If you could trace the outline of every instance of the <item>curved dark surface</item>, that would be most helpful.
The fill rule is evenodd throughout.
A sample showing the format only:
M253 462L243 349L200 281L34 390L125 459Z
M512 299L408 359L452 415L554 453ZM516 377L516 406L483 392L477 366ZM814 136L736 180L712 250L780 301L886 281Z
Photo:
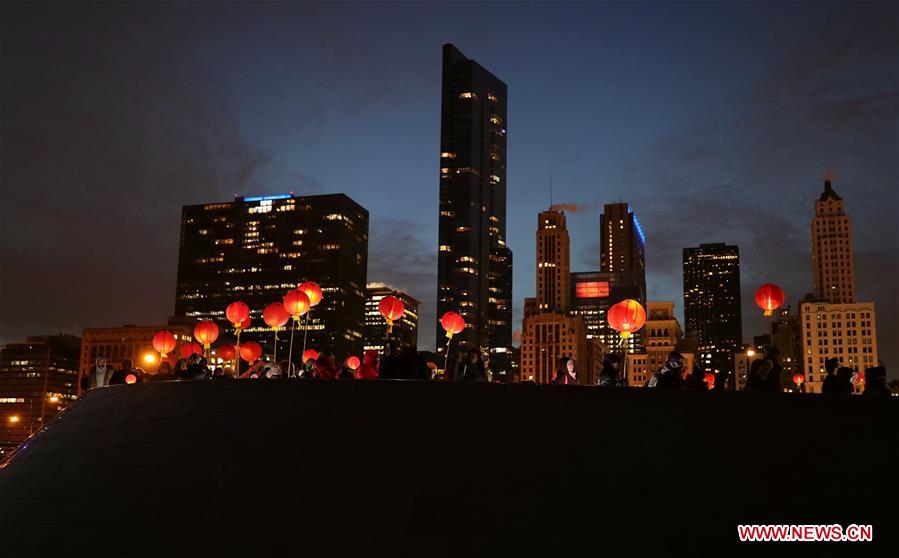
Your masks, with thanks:
M228 554L342 556L361 549L366 555L505 555L523 550L551 555L664 555L683 550L704 556L711 546L723 552L867 555L895 550L898 521L896 473L898 402L768 394L674 392L553 386L393 382L216 381L157 383L113 387L91 392L30 441L0 471L0 556L152 556ZM737 539L737 523L874 523L874 544L740 544Z

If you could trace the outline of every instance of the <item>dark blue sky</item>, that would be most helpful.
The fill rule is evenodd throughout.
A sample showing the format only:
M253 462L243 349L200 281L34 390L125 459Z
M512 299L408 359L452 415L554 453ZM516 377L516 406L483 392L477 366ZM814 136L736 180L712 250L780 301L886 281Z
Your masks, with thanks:
M515 256L514 297L518 330L522 298L533 295L535 215L549 204L548 177L552 174L556 201L578 204L582 210L569 216L574 270L598 268L598 221L603 202L630 201L646 231L649 298L674 301L682 317L681 248L703 242L731 242L741 246L745 341L766 329L751 296L759 283L779 282L793 303L811 290L810 219L826 173L831 173L853 219L859 299L876 301L882 358L896 371L899 303L899 164L899 9L895 3L708 3L486 4L254 4L2 4L2 110L0 343L47 331L79 332L84 326L161 322L173 311L180 206L229 199L236 194L345 192L371 211L369 278L403 287L424 302L423 320L433 324L436 268L441 43L452 42L506 82L509 88L508 240ZM421 327L422 346L433 346L433 326Z

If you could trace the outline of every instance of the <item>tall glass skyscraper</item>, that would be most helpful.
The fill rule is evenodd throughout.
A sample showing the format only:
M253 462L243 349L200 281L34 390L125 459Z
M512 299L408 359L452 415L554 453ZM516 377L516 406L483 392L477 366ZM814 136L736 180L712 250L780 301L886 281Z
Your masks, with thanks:
M501 374L508 371L512 342L512 253L506 245L506 177L507 85L472 59L467 58L450 43L443 46L443 72L441 128L439 232L437 317L450 310L460 313L466 321L466 329L456 337L460 352L476 347L490 351L492 370ZM437 352L443 354L444 330L437 324Z

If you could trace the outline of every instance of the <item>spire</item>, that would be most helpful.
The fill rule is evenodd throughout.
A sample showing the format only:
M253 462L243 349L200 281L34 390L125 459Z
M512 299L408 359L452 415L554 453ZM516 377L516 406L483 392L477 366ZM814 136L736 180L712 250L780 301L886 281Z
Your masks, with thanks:
M818 200L820 202L826 201L828 199L841 200L841 198L832 188L830 179L825 179L825 186L824 190Z

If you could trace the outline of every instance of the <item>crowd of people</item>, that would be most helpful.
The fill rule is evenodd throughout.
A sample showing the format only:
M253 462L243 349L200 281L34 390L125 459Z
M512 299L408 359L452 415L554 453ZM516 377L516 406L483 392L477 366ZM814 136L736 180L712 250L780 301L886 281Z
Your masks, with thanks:
M272 379L361 380L388 379L423 380L443 379L447 381L517 383L522 381L517 371L496 376L491 369L489 356L475 347L462 354L442 377L437 377L437 366L427 362L414 347L390 340L381 351L369 350L364 353L361 363L353 369L346 361L338 366L335 354L324 350L314 358L310 357L299 367L285 360L278 362L259 360L238 374L231 366L212 366L202 354L196 353L187 358L180 359L173 365L163 359L155 374L148 374L126 358L119 369L113 370L102 356L81 380L82 390L111 385L151 381L184 380ZM690 390L725 390L735 379L729 371L708 373L697 362L688 374L685 369L685 357L674 350L668 356L664 365L652 374L644 387ZM770 348L750 364L744 387L746 391L783 392L783 370L779 350ZM850 394L858 378L854 369L840 365L839 359L831 358L825 364L826 374L821 388L824 394ZM627 385L622 370L622 357L613 353L605 356L597 382L598 387L619 387ZM883 365L865 370L864 396L890 396ZM567 356L560 359L551 383L563 385L579 384L577 361Z

